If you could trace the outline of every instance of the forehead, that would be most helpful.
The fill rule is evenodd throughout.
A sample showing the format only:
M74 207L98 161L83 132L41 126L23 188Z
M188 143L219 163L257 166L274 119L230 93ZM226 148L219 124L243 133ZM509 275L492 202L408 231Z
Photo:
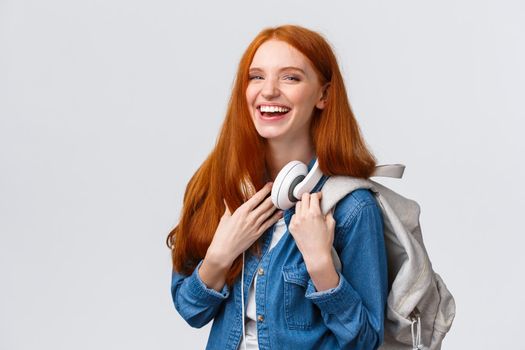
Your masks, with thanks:
M299 68L307 72L312 72L313 70L309 61L302 53L287 43L283 41L273 39L265 42L258 48L253 58L250 68L258 68L272 70L291 66Z

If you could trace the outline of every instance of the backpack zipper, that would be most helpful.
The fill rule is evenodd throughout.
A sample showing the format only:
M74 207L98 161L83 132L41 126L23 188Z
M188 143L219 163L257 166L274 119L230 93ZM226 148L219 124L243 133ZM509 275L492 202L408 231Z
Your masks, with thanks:
M411 324L411 328L412 342L413 350L422 350L423 346L421 342L421 324L420 313L416 306L409 316L412 322Z

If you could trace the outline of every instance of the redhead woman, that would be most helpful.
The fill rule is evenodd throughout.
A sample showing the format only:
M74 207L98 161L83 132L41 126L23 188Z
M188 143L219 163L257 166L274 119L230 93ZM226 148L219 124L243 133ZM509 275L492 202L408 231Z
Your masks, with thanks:
M333 211L324 216L320 211L321 188L329 176L342 175L370 178L376 164L375 158L367 148L351 109L336 58L329 44L320 34L299 26L285 25L264 30L255 37L242 56L224 122L214 149L192 177L186 188L179 224L168 235L167 242L172 251L173 269L171 291L175 308L191 327L201 327L214 320L206 349L377 349L383 341L383 324L388 285L386 256L381 212L371 192L365 189L356 190L339 201ZM323 175L311 191L303 194L293 207L282 211L275 207L270 196L272 185L281 169L292 160L304 161L309 171L317 163ZM343 266L338 269L331 253L333 246Z

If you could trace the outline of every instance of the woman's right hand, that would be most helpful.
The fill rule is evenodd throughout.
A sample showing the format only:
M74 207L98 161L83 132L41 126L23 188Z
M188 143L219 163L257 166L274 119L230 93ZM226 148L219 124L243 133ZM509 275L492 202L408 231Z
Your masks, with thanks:
M225 201L225 212L221 218L213 239L208 250L207 255L230 266L236 258L246 250L270 227L282 217L282 211L277 209L272 203L271 196L266 197L270 193L272 186L272 182L268 183L248 200L236 209L232 215Z
M266 197L270 192L272 187L272 183L267 183L263 188L256 193L248 200L236 209L232 215L225 201L225 212L221 218L211 243L208 249L203 262L199 270L199 274L203 282L209 287L219 291L221 290L225 282L225 276L236 258L251 246L263 233L283 216L282 210L274 211L277 209L273 204L271 200L271 196Z

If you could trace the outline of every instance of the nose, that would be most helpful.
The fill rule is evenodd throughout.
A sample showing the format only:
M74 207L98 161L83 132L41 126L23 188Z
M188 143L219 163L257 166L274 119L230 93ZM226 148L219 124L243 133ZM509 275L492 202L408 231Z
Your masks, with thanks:
M278 85L275 81L275 79L268 78L265 81L261 91L261 95L266 99L271 99L279 96L280 93Z

